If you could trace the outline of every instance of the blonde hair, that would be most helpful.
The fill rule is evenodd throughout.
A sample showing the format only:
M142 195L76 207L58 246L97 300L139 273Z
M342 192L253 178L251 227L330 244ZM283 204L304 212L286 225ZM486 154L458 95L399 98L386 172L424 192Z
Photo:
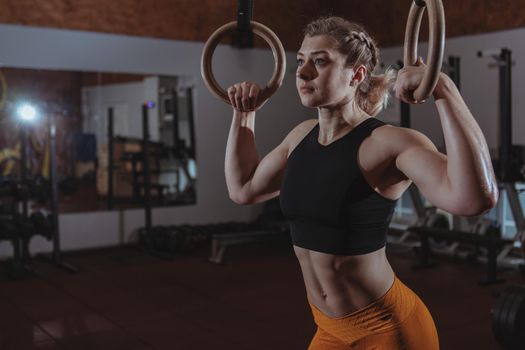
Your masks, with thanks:
M356 92L355 99L358 107L371 116L375 116L387 105L389 97L389 90L395 80L396 74L395 70L391 68L387 68L384 74L375 74L373 73L379 62L379 50L376 43L370 35L364 30L363 26L346 20L340 17L329 16L331 17L322 17L309 23L304 30L304 35L309 36L326 35L335 39L337 43L339 52L347 57L347 65L355 67L361 65L365 66L367 70L366 78L359 84Z

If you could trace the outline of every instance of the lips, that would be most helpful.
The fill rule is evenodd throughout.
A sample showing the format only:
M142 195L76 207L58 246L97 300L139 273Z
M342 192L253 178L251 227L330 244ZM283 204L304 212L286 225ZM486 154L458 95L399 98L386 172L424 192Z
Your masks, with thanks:
M311 87L304 86L299 88L300 92L306 93L310 93L314 91L315 89Z

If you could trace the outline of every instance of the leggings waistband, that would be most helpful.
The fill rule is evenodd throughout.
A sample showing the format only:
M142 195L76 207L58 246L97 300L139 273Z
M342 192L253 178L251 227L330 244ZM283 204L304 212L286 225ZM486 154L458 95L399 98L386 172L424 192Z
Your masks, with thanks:
M314 305L310 303L315 322L318 327L330 333L335 334L343 333L352 338L360 338L371 334L390 330L396 327L408 317L414 308L418 299L417 295L399 280L396 276L392 285L386 294L365 307L350 314L342 317L332 318L326 315Z

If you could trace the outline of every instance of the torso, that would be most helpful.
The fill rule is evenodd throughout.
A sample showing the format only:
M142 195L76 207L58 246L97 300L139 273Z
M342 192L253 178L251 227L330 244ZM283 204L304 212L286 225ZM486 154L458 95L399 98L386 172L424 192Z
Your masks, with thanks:
M382 296L388 291L394 280L394 273L386 257L385 248L367 254L350 256L340 256L318 252L295 246L293 247L301 268L309 302L314 305L329 317L339 317L347 315L368 305ZM410 181L396 168L390 145L384 142L386 134L392 126L383 126L373 131L371 135L363 141L358 152L358 162L365 180L381 195L387 198L394 199L399 198L406 188L410 185ZM304 128L290 144L288 156L317 123L316 119L304 123Z
M338 256L317 252L295 246L294 250L300 265L309 302L314 305L329 317L342 317L360 309L370 304L385 294L394 281L394 273L387 260L384 248L371 253L357 256Z

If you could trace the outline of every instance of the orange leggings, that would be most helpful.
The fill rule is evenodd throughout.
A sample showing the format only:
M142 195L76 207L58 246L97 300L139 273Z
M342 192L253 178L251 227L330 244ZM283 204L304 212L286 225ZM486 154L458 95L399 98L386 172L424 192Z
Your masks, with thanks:
M431 315L425 305L416 294L395 277L394 283L384 296L367 306L346 316L335 318L328 317L310 303L316 325L317 323L318 328L307 350L337 350L341 349L364 350L439 350L439 344L437 331Z

